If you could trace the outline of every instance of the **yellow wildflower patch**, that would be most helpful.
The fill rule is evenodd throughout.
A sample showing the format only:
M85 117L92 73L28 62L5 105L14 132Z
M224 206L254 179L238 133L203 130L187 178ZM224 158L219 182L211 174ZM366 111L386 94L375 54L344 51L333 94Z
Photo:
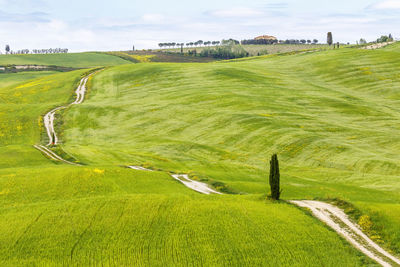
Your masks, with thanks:
M362 229L366 232L368 233L370 232L373 225L373 224L369 216L368 215L364 215L359 218L359 224Z
M150 59L154 57L154 55L128 55L131 57L136 60L138 60L138 61L143 63L150 62Z
M4 190L0 191L0 195L5 195L9 194L10 190L8 189L2 189Z
M105 170L97 169L97 168L93 170L94 172L95 173L100 174L104 174Z

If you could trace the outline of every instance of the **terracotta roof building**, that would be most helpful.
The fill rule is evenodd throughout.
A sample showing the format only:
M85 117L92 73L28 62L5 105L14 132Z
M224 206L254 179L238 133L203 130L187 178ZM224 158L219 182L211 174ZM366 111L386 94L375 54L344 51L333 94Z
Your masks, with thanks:
M277 38L273 36L265 35L261 36L259 36L253 39L258 40L277 40Z

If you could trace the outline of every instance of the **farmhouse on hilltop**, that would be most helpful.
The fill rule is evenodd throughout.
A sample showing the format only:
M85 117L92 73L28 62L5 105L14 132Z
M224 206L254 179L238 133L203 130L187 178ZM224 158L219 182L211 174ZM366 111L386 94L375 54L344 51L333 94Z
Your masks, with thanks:
M253 39L257 40L264 40L277 41L277 38L273 36L265 35L261 35L263 36L259 36Z
M278 39L276 37L267 35L263 35L261 36L255 37L254 39L244 40L241 41L241 44L244 45L267 45L274 44L278 43Z

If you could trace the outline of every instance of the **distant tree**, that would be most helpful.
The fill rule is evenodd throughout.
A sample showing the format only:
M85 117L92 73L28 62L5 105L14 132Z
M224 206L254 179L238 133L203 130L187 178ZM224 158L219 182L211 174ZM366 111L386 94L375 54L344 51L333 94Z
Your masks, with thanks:
M241 43L237 40L235 40L231 38L227 40L222 40L222 43L220 44L225 45L237 45Z
M204 42L202 40L198 40L200 41L197 41L198 45L200 45L201 46Z
M307 40L307 43L310 44L313 42L311 40Z
M158 45L161 49L164 45L163 43L159 43Z
M240 58L248 56L248 52L243 49L243 47L239 46L231 46L227 45L225 46L220 46L213 48L206 48L201 51L199 56L202 57L211 57L219 59L229 59Z
M135 46L133 44L132 49L132 51L135 51Z
M316 40L315 38L313 41L314 44L317 44L318 42L317 38Z
M301 43L304 44L307 42L305 39L300 40Z
M241 43L243 45L268 45L275 44L279 41L275 39L269 40L271 39L250 39L248 40L242 40Z
M340 47L340 43L338 41L336 45L339 50Z
M327 37L327 42L330 47L333 43L333 39L332 32L328 32Z
M5 48L6 54L10 53L10 46L7 44Z
M390 42L392 42L394 39L392 35L393 34L389 34L389 36L388 37Z
M389 41L389 37L387 36L381 36L378 40L377 38L377 42L380 43L388 42Z
M366 44L368 42L364 39L362 37L359 41L359 44L362 45Z
M280 187L280 176L279 163L277 154L274 154L271 159L270 164L270 169L269 182L271 190L271 198L274 200L279 200L281 192Z

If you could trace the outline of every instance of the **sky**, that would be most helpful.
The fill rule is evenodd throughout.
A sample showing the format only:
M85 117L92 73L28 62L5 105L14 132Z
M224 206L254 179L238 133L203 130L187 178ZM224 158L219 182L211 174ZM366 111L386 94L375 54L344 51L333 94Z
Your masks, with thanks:
M249 39L265 34L275 36L279 39L317 39L321 42L326 42L326 35L329 30L333 33L334 41L354 43L361 38L371 41L390 33L396 38L400 38L400 0L288 0L284 1L274 0L206 0L199 1L185 0L115 0L111 1L77 0L52 0L0 0L0 52L4 52L5 45L9 44L13 50L26 49L67 48L72 52L130 50L134 44L136 49L146 49L157 48L159 42L185 42L201 40L210 41L233 38L238 40Z

